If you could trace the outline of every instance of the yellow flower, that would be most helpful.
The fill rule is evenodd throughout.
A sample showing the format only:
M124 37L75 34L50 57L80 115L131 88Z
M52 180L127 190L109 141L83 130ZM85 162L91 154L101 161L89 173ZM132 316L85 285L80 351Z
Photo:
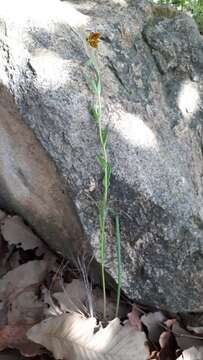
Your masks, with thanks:
M86 39L89 45L92 47L97 49L99 44L100 38L100 33L98 32L91 32L89 36Z

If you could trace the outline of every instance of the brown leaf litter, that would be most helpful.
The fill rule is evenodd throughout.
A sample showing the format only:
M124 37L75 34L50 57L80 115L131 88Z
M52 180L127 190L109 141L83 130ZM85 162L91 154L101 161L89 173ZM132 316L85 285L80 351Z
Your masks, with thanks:
M1 232L0 239L1 255L3 255L3 260L0 264L1 273L0 286L0 350L8 348L13 348L17 349L26 356L34 356L43 353L42 347L30 341L26 335L28 329L44 318L44 304L40 296L40 289L47 275L55 256L50 257L50 252L46 247L32 232L23 222L19 217L13 217L7 216L1 210L0 215L0 226ZM21 260L21 256L29 253L28 259L23 258L23 264L19 265ZM33 261L28 261L31 256Z
M18 349L21 353L22 355L32 357L30 356L35 356L43 352L42 346L40 346L36 344L28 339L26 334L27 332L34 324L26 325L22 325L18 324L20 325L8 325L0 328L0 351L1 351L7 348L13 348Z
M184 355L184 360L203 360L202 352L203 346L202 333L203 325L202 314L185 314L177 319L161 311L153 311L144 312L138 305L134 304L130 313L127 304L121 303L119 317L123 319L128 316L128 320L120 324L120 320L114 319L116 306L115 299L111 294L107 297L107 311L108 325L104 328L96 322L102 318L103 306L103 299L102 290L97 286L87 290L82 279L75 278L71 271L66 271L66 261L62 260L57 264L57 258L18 216L8 216L0 210L0 249L1 253L0 266L0 351L7 348L16 349L26 356L41 356L35 360L45 360L47 350L40 345L41 344L54 353L57 359L57 352L66 360L64 349L68 350L70 344L73 353L81 359L85 358L85 351L89 351L90 360L94 351L103 359L108 353L109 358L113 358L114 351L118 348L122 359L127 359L126 357L146 360L143 355L148 359L165 360L182 360ZM57 350L55 345L50 345L50 338L49 329L54 327L57 322L61 330L67 330L68 338L64 337L63 332L59 335L61 344ZM74 336L78 336L82 342L82 353L73 346L74 338L69 338L69 326L71 322L74 330ZM91 296L95 318L87 317L75 313L76 311L89 316L90 312L88 306L88 296ZM27 331L32 334L39 344L35 343L28 339L26 335ZM48 336L49 340L42 339L42 333ZM72 322L73 318L77 320L74 326ZM67 311L73 315L66 315ZM102 347L105 342L107 348ZM68 356L68 360L75 359ZM125 346L128 338L129 344ZM86 349L87 343L90 348ZM67 284L64 279L68 280Z

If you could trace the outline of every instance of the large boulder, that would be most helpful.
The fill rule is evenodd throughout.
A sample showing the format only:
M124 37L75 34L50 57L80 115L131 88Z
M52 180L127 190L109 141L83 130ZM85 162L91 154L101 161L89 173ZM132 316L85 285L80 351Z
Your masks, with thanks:
M97 30L102 34L99 55L103 89L102 102L104 112L103 121L109 128L109 153L113 172L110 190L110 207L120 214L121 229L122 275L122 288L131 299L176 311L197 311L203 309L203 151L202 132L203 100L203 41L194 22L190 16L172 11L163 11L142 0L128 1L78 1L62 2L58 0L36 1L20 1L2 0L0 14L0 78L2 85L1 98L7 89L15 100L21 119L17 120L21 125L29 127L48 154L47 161L53 162L66 185L69 211L64 212L66 197L63 198L61 213L66 231L54 241L52 236L50 242L52 247L66 255L73 242L79 250L86 243L90 243L98 261L98 204L101 194L101 174L95 158L99 151L97 130L89 112L89 105L93 98L87 86L85 78L87 56L85 52L84 40L87 32ZM15 206L28 222L49 242L49 235L44 236L40 220L42 211L37 212L43 192L42 202L46 205L46 180L42 181L44 191L36 178L28 192L24 191L23 202L18 194L20 184L15 185L16 172L11 169L5 178L1 168L7 166L7 158L1 140L0 163L0 183L6 183L2 200L7 206ZM106 269L116 281L117 267L114 221L110 213L106 250ZM26 201L26 193L30 200L30 192L38 192L39 204ZM22 169L18 178L23 184L22 189L26 189L27 172ZM43 160L41 168L50 183L52 177ZM0 131L10 120L0 115ZM52 202L50 209L52 215L55 205L58 217L60 202ZM49 223L53 233L56 220ZM24 203L30 210L23 211ZM14 170L17 164L11 161ZM62 195L55 193L55 198Z

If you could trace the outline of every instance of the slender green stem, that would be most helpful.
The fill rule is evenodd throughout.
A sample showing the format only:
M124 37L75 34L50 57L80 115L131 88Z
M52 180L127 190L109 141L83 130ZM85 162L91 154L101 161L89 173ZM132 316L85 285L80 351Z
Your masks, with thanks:
M100 249L101 271L102 282L103 294L103 317L106 321L106 292L105 269L105 256L106 234L106 223L107 215L108 199L109 177L110 177L109 172L108 154L106 149L107 145L107 135L104 131L102 125L102 115L101 92L101 84L100 73L96 59L92 58L90 62L95 72L96 79L91 82L95 91L97 97L96 102L96 106L94 106L93 116L97 123L99 140L101 149L100 158L99 162L103 173L103 183L102 181L103 187L102 194L100 202L99 211L99 231L100 229L99 238Z
M108 158L106 148L106 146L103 140L102 127L101 118L102 114L101 97L101 91L99 91L98 94L98 108L100 116L99 117L98 121L98 125L100 144L104 161L105 166L104 167L103 190L103 194L100 206L100 246L101 268L102 281L103 295L103 315L105 321L106 319L106 292L105 269L105 256L106 234L105 232L106 228L107 207L108 199ZM100 79L100 75L98 69L96 69L98 77L99 87L100 90L101 88Z
M116 225L116 241L117 257L117 261L118 269L117 267L118 277L117 295L116 308L116 317L118 317L119 308L120 300L121 287L122 277L122 269L121 252L121 245L120 230L120 226L119 217L117 214L115 219Z
M108 136L107 128L104 129L102 125L102 115L101 92L101 80L99 68L97 59L93 56L88 59L87 65L90 66L96 76L97 77L87 79L89 86L91 90L96 96L96 101L91 109L91 113L97 125L99 141L100 143L100 155L97 156L98 164L99 162L103 174L102 189L102 193L99 206L99 243L100 251L101 273L103 293L103 317L106 322L106 290L105 267L105 258L106 236L107 215L108 207L108 200L109 188L111 172L111 167L108 158L107 148ZM118 314L119 304L120 300L121 280L121 266L120 243L120 238L119 219L120 218L116 217L116 235L117 243L118 265L118 282L117 299L116 314Z

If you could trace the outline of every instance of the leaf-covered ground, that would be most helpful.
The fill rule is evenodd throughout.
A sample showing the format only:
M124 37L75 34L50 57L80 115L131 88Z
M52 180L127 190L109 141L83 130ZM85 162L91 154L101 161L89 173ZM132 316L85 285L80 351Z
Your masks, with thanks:
M140 360L150 359L167 360L183 359L188 360L203 360L203 314L173 314L157 309L150 309L123 299L120 306L119 319L114 319L116 307L114 290L108 291L107 314L108 322L104 325L102 321L103 304L102 291L98 285L86 278L84 261L75 259L71 262L64 259L51 252L47 247L18 216L10 216L1 211L0 216L0 249L1 253L0 262L0 360L23 360L29 357L37 360L60 359L68 360L99 359L135 359Z

